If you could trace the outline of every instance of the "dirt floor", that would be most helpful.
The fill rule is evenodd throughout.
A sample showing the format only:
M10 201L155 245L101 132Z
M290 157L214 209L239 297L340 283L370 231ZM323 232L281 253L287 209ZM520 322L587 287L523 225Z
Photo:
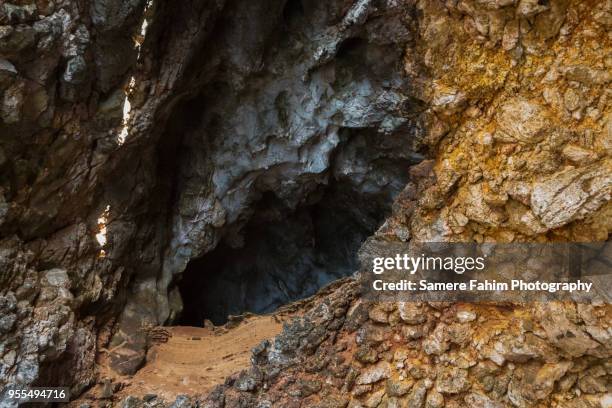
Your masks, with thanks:
M155 394L170 401L180 394L198 394L207 392L216 385L221 383L230 375L250 365L251 350L262 341L274 337L281 331L282 323L272 316L257 316L250 318L233 329L188 327L169 327L165 328L171 335L167 342L153 346L149 352L147 364L131 378L127 386L122 389L119 394L142 396L149 394Z
M300 316L313 305L316 299L329 293L345 281L341 279L331 284L312 297L286 305L269 315L256 315L248 314L231 319L229 323L223 326L192 327L182 326L153 328L152 345L148 352L146 364L133 376L121 376L110 369L106 353L100 353L98 361L98 383L67 406L78 407L83 403L101 401L117 403L128 396L143 397L148 394L167 401L174 401L178 395L184 394L192 396L206 394L215 386L224 382L227 377L250 366L251 350L264 340L273 338L281 332L283 323Z
M219 327L192 327L182 326L161 328L162 340L153 345L149 350L146 364L134 376L121 376L112 371L105 363L105 359L101 359L98 369L101 377L110 380L110 385L98 384L75 401L70 402L69 407L80 406L81 403L93 400L102 400L118 402L130 395L141 398L148 394L172 402L178 395L185 394L190 395L205 394L216 385L223 383L227 377L250 366L251 350L265 339L271 339L280 333L284 318L277 315L248 316L238 323ZM108 396L108 388L114 390Z

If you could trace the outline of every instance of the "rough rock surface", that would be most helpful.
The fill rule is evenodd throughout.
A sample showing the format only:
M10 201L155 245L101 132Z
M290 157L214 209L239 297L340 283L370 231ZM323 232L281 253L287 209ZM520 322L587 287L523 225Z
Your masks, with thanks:
M534 241L607 241L611 225L611 165L612 133L610 89L612 4L609 0L575 1L436 0L224 1L146 2L142 0L22 0L0 3L0 383L70 385L75 396L97 381L96 355L108 352L116 370L131 373L143 363L148 340L144 328L174 319L182 308L176 283L188 262L214 249L221 240L240 248L241 232L261 194L271 192L289 208L297 208L332 180L346 179L356 193L395 196L397 169L383 164L397 159L404 165L422 153L430 158L409 169L410 180L394 202L393 213L376 234L390 240L505 242ZM119 406L265 407L269 406L374 407L604 407L610 404L611 309L608 304L480 305L368 305L360 299L357 284L349 280L274 339L253 350L253 367L232 377L206 397L181 396L172 402L126 398ZM110 404L113 384L108 384L108 398L99 405Z

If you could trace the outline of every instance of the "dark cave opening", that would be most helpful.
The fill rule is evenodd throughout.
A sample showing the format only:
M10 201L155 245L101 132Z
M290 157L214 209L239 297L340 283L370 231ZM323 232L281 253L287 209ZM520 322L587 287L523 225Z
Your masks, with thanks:
M293 301L311 296L328 283L351 274L357 270L357 252L363 241L375 231L389 213L393 196L404 186L408 165L405 160L391 160L392 166L397 172L397 180L376 193L357 191L350 181L340 181L333 179L314 194L310 201L293 210L289 208L271 192L264 192L253 209L253 215L242 231L243 246L236 248L223 241L212 251L202 257L191 261L182 275L179 288L183 302L183 311L177 325L203 326L206 318L216 325L224 324L230 315L239 315L246 312L267 313Z
M184 156L196 163L203 162L214 172L213 185L221 186L253 176L252 185L235 190L246 197L240 204L240 214L215 231L216 248L189 262L173 284L178 287L183 306L181 314L172 324L202 326L207 319L218 325L225 323L230 315L271 312L284 305L314 294L325 285L357 271L357 250L389 215L394 196L406 185L409 166L420 159L413 141L419 130L407 113L407 85L402 80L401 60L403 49L394 42L370 38L366 30L343 36L332 60L322 59L314 64L308 55L329 42L325 36L319 38L319 20L325 18L331 24L339 24L346 11L339 5L289 0L276 21L279 27L259 26L260 34L241 37L239 48L218 47L224 41L214 41L203 55L217 54L224 57L206 71L207 78L196 105L206 113L194 116L200 118L199 130L184 137ZM232 24L218 24L215 33L220 39L237 35ZM314 35L320 44L310 51L308 46ZM224 189L217 197L221 200L228 198ZM314 170L305 170L313 163L319 166ZM235 55L224 55L227 50L236 50ZM194 176L188 168L185 174Z

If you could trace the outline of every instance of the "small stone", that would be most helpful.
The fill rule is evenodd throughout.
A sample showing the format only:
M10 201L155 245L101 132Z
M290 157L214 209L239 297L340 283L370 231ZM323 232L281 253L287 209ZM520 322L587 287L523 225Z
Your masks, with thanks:
M531 205L530 204L531 190L531 186L528 182L517 181L515 182L509 182L506 188L507 194L513 199L527 206Z
M363 395L371 391L372 389L372 385L358 385L353 388L352 393L353 395L358 397L359 396Z
M612 191L612 160L606 160L603 162L580 168L572 168L558 172L540 181L533 186L531 197L531 207L543 224L550 228L557 228L575 220L580 219L596 210L610 199Z
M518 367L513 375L508 387L507 393L508 397L513 404L518 407L527 406L531 406L532 402L544 399L550 395L554 388L556 381L562 377L573 364L566 361L565 362L545 364L541 366L537 363L527 364Z
M109 380L104 380L102 387L102 390L100 396L103 399L109 399L113 397L114 391L112 382Z
M321 390L322 386L321 382L314 380L300 380L298 384L300 395L303 398L317 393Z
M237 380L235 381L234 386L238 390L246 392L254 391L257 387L257 380L247 373L243 371L239 376Z
M70 84L77 85L82 83L86 80L87 66L85 60L82 56L78 55L68 60L62 79L66 82Z
M3 80L16 76L18 72L14 65L9 61L5 59L1 58L0 59L0 85L2 85L3 81Z
M464 400L468 407L473 408L504 408L505 406L504 404L494 401L487 396L482 394L470 393L464 399Z
M495 134L495 138L503 142L518 142L524 144L532 144L541 141L549 127L548 118L548 114L543 107L526 99L520 98L514 98L508 100L500 109L497 119L499 126Z
M457 321L461 323L465 323L474 321L477 317L476 313L470 310L461 310L456 313L456 315Z
M538 370L536 375L533 381L534 388L540 390L547 389L551 392L557 380L564 376L567 371L572 367L573 363L567 361L563 361L559 363L549 363L545 364Z
M424 405L427 393L428 388L429 388L426 380L419 380L414 386L409 394L407 398L407 402L406 406L412 408L422 408Z
M15 23L25 23L30 22L35 19L37 9L35 4L15 5L8 3L2 5L7 18L10 22Z
M446 330L446 326L443 324L439 324L431 335L427 339L423 341L423 350L428 354L440 355L447 351L449 347L449 341L448 334Z
M414 384L414 381L410 379L396 381L398 380L388 379L386 386L387 394L391 396L399 397L403 396L408 393Z
M146 402L150 402L155 399L157 398L157 394L153 394L149 393L143 396L143 400Z
M563 97L565 108L571 112L576 110L581 107L581 97L573 88L568 88Z
M364 403L365 407L370 408L376 408L380 405L383 398L385 394L385 390L380 390L370 395L372 396L368 397Z
M465 93L459 90L445 86L439 83L434 83L434 93L431 104L436 112L449 114L459 110L464 106L467 100Z
M353 389L352 394L357 397L366 394L371 391L372 391L372 386L370 385L356 385Z
M374 363L378 361L379 357L377 352L374 348L364 345L359 348L355 354L355 358L359 361L363 363Z
M408 340L415 340L423 337L425 333L422 326L404 326L406 327L402 327L402 333L405 339Z
M18 317L14 314L8 314L1 317L0 318L0 333L4 334L5 333L9 333L13 327Z
M356 383L361 385L364 384L372 384L377 382L383 379L389 378L391 374L391 367L389 363L385 361L382 361L377 364L369 367L363 370L360 376L357 378Z
M463 213L459 212L458 212L454 214L454 218L457 225L462 227L466 226L469 222L469 218L464 215Z
M446 394L455 394L463 392L470 388L470 384L468 380L468 371L466 370L453 367L442 368L438 374L435 387L438 392Z
M70 281L66 270L57 268L47 270L44 274L46 280L49 285L68 288L70 285Z
M571 389L572 386L576 383L578 376L577 374L566 374L565 376L558 381L557 386L561 391L565 392Z
M17 354L15 350L11 350L4 355L2 360L6 366L11 367L15 364L16 360Z
M414 302L399 302L398 307L400 318L405 322L409 324L419 324L424 322L428 319L424 312L422 305Z
M396 397L388 397L386 401L386 408L402 408L404 407L400 399Z
M497 226L505 220L505 214L500 210L486 202L487 196L485 193L485 183L480 183L476 184L467 185L467 188L461 191L460 196L464 203L464 213L469 219L486 225Z
M388 313L383 307L381 304L376 304L370 309L369 314L369 318L373 321L379 323L388 323Z
M591 163L597 159L597 154L591 150L585 149L579 146L568 144L563 148L562 153L564 158L577 164L587 164Z
M428 408L443 408L444 406L444 398L442 394L434 390L431 390L428 394L426 400L425 407Z
M170 408L191 408L194 406L191 401L189 397L185 395L178 395L176 399L169 407Z

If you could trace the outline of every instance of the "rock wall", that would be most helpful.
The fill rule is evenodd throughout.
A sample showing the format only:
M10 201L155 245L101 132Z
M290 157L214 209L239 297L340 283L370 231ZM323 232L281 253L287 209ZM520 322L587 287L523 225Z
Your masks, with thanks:
M103 351L118 328L118 318L125 309L125 299L142 293L141 306L145 312L136 326L138 333L143 324L157 324L154 296L139 289L137 276L159 276L166 233L166 215L172 194L165 176L163 147L158 144L171 107L180 100L181 82L193 46L202 42L209 31L196 29L216 16L222 4L197 7L184 1L183 7L139 1L77 1L1 2L0 7L0 91L2 95L0 155L0 221L2 330L0 336L0 384L69 384L76 395L95 380L94 364L96 354ZM158 24L143 35L152 15L158 14ZM180 21L182 30L172 31L168 21Z
M423 57L421 66L409 59L407 67L411 72L421 68L427 70L429 79L421 91L431 107L426 114L429 131L428 137L435 149L435 160L431 164L431 186L423 185L409 222L413 238L421 241L440 240L469 242L574 241L606 241L610 230L610 197L612 186L610 154L611 131L609 94L610 70L609 4L605 2L551 2L543 5L522 1L515 6L493 3L482 6L462 1L453 7L441 7L435 1L420 4L423 14L420 49L410 51ZM406 212L399 211L399 217L389 223L406 221Z
M2 281L1 383L71 384L76 394L94 381L94 356L109 349L117 371L132 372L143 362L147 341L142 328L176 319L182 307L176 284L188 261L213 249L221 239L240 246L242 230L260 196L269 191L291 209L309 200L333 179L345 179L353 190L390 198L402 188L389 161L405 166L421 158L413 152L420 128L404 112L413 110L408 84L402 81L401 50L411 37L403 22L406 12L399 3L335 2L327 4L275 1L248 3L215 1L163 2L90 0L84 1L3 2L0 6L0 88L2 93L0 157Z
M236 247L262 193L272 193L289 208L297 208L330 180L346 178L356 191L396 195L385 161L400 160L401 166L426 154L430 159L410 169L410 181L396 198L392 215L376 234L383 239L496 242L545 241L606 241L610 230L611 159L612 133L609 98L611 1L528 0L462 1L207 1L161 2L97 0L0 3L0 265L0 384L70 384L76 394L96 381L95 356L109 351L116 370L129 374L142 364L147 346L143 328L176 318L182 307L176 284L189 261L211 252L220 241ZM204 406L353 406L596 407L609 405L610 361L610 305L464 305L364 304L353 281L342 283L303 319L289 326L281 336L255 350L253 369L231 378L203 402ZM359 142L365 138L373 155L361 156Z
M253 367L231 377L205 398L191 397L188 403L208 407L268 406L351 407L603 407L609 405L610 355L611 345L608 330L611 312L609 305L601 306L551 303L528 306L502 305L397 303L367 304L360 299L360 285L351 279L337 285L332 294L318 300L308 314L287 327L281 335L253 350ZM128 399L137 405L138 400Z
M394 213L376 234L379 239L466 242L504 242L607 241L610 228L610 142L611 138L609 88L611 2L533 2L420 1L415 4L419 21L416 47L406 49L405 66L419 97L429 106L422 114L431 159L411 168L411 180L394 204ZM361 301L358 284L350 280L318 303L308 315L285 329L284 333L253 351L253 368L229 379L203 402L203 406L426 407L604 407L610 405L611 352L610 319L612 311L609 304L540 303L531 305L386 303L370 304Z
M0 228L2 313L0 383L64 382L73 385L76 393L92 382L97 330L106 319L104 311L109 309L119 293L125 268L107 258L101 258L95 239L97 215L103 212L107 203L103 186L105 180L116 168L112 156L116 143L113 130L120 122L124 77L134 64L136 56L131 36L140 19L144 5L139 1L113 5L43 1L39 2L1 2L0 7L0 83L1 102L0 181Z

